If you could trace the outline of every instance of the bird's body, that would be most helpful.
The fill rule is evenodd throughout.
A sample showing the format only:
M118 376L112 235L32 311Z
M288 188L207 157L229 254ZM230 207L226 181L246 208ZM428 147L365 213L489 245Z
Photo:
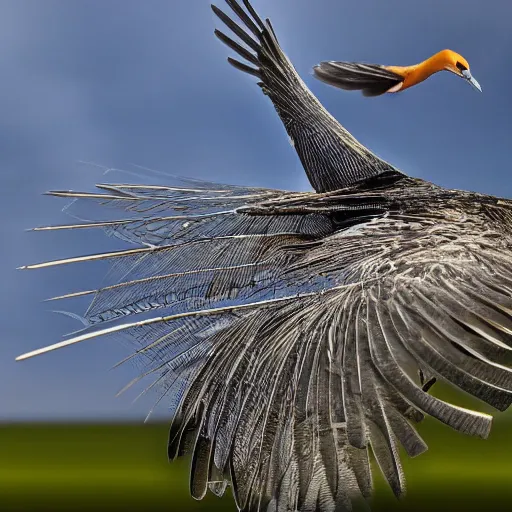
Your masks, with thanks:
M220 497L230 483L238 508L249 511L317 511L350 510L353 500L370 497L372 486L369 449L397 497L404 493L404 479L399 456L400 444L410 456L417 456L428 448L412 426L427 414L464 433L487 437L492 420L489 415L456 407L430 395L427 390L440 377L503 411L512 403L512 201L481 194L447 189L406 175L362 146L326 111L301 80L280 47L270 22L261 20L248 1L225 0L242 23L243 29L214 6L215 15L245 44L245 48L218 30L217 36L250 64L229 59L235 67L258 78L260 87L275 106L315 191L301 193L213 184L186 179L182 187L123 184L101 185L102 193L54 192L58 195L128 213L117 219L41 229L103 228L107 233L136 244L137 248L26 266L36 268L102 259L113 263L115 282L77 294L94 296L83 320L89 328L81 335L19 357L24 358L108 334L121 333L132 338L138 347L133 357L142 363L145 376L153 376L175 412L169 438L169 458L192 452L191 495L200 500L209 489ZM151 315L138 321L139 313Z
M418 64L407 66L386 66L374 64L329 61L323 62L314 67L314 73L317 78L330 85L346 90L361 90L365 96L379 96L386 93L396 93L417 85L436 73L446 70L456 74L471 82L477 89L481 90L479 85L469 72L469 65L464 57L451 50L443 50Z

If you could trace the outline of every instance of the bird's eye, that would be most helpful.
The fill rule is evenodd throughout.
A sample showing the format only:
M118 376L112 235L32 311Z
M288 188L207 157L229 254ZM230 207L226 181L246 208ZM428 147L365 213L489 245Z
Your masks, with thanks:
M469 69L464 65L459 62L457 62L456 65L457 68L461 71L462 71Z

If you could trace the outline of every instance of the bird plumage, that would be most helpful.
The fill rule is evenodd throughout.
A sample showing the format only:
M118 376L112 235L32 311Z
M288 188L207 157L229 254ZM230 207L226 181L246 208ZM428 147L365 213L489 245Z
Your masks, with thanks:
M269 20L250 21L236 2L228 0L228 4L246 27L245 33L226 15L213 5L213 10L220 20L254 52L246 64L230 57L228 61L238 69L260 79L258 84L270 99L283 123L305 170L311 184L317 192L322 192L339 189L363 179L390 172L401 175L399 171L390 164L382 160L362 145L331 116L306 86L282 50ZM247 50L239 51L239 44L217 29L216 36L247 61Z
M379 96L397 87L402 88L404 80L404 75L396 72L391 71L382 66L375 64L327 61L321 63L313 68L315 77L324 82L335 87L346 90L361 90L363 95L368 97Z
M449 71L471 82L474 87L481 90L479 85L469 72L469 65L465 58L451 50L443 50L418 64L407 66L388 66L373 64L331 61L325 61L313 67L314 76L320 80L332 86L346 90L361 90L363 95L368 97L403 91L422 82L434 74L444 70Z
M129 359L140 362L143 376L151 376L174 414L169 437L169 458L192 453L190 492L198 500L209 490L220 497L231 484L238 509L250 511L299 510L351 510L353 503L371 496L370 448L396 497L406 490L399 454L401 446L409 456L417 456L428 448L413 426L427 414L461 432L485 438L490 432L491 416L449 404L427 393L437 378L448 381L501 411L512 403L512 201L481 194L446 189L407 176L371 153L339 125L305 86L282 51L269 21L260 19L248 1L225 0L240 21L240 27L215 6L213 11L247 48L217 30L217 37L250 64L230 59L233 66L256 77L281 118L316 192L297 192L233 186L183 179L179 185L101 184L99 193L53 192L58 196L72 198L75 206L90 205L115 218L39 229L97 229L138 246L133 249L25 266L37 268L83 261L108 261L113 266L107 284L80 293L94 297L83 318L87 330L73 338L19 357L24 358L114 333L130 338L137 348Z

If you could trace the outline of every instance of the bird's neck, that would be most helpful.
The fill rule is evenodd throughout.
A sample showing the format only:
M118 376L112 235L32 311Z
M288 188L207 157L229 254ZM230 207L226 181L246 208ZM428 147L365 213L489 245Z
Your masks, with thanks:
M447 62L443 52L439 52L420 63L410 67L410 68L407 78L410 86L423 81L432 75L447 68L446 67Z
M422 72L426 73L427 77L431 75L440 71L445 70L450 60L447 57L447 50L442 51L437 53L432 56L419 64L418 63L418 67L421 68Z

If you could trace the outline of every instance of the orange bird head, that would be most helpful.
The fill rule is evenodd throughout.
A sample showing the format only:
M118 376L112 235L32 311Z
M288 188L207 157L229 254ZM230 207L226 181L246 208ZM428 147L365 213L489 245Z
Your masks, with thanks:
M482 90L480 85L471 74L469 67L469 64L465 58L459 54L451 50L446 49L439 52L423 63L428 66L430 60L436 69L434 71L447 70L466 80L475 88L481 92Z

